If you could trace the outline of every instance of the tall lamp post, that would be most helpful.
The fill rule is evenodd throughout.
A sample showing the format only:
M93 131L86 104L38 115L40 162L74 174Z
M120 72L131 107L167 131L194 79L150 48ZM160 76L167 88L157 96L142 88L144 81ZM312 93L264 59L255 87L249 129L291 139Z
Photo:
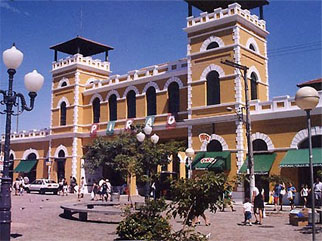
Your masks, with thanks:
M221 63L238 69L243 70L243 74L245 95L245 102L246 118L245 122L246 126L246 131L248 150L248 167L250 179L250 198L252 201L252 196L255 185L254 165L254 161L253 148L251 137L251 122L249 106L249 98L247 76L247 70L250 69L246 66L238 64L228 60L224 60L226 61L221 61Z
M136 136L137 140L142 144L145 139L146 135L148 135L149 136L152 132L152 127L148 125L147 125L143 128L144 134L143 132L139 132ZM146 170L146 174L148 179L146 184L146 188L145 199L148 200L150 195L150 179L149 181L150 171L148 167ZM155 134L153 134L150 139L151 139L151 142L155 145L157 144L159 140L159 136Z
M9 176L9 169L10 161L9 159L10 145L11 119L12 115L20 115L24 110L31 111L34 106L34 101L37 94L36 92L40 90L44 81L44 77L35 70L32 72L25 75L24 79L25 87L29 91L30 103L30 107L27 106L26 101L23 94L13 91L13 78L17 68L20 66L23 60L23 53L20 51L14 45L9 49L5 50L3 53L3 61L8 70L9 77L8 90L0 90L3 98L0 102L0 104L6 107L5 111L0 111L0 113L6 115L6 126L5 133L3 175L1 179L0 211L0 239L5 241L10 240L11 216L11 195L10 191L11 179ZM14 113L13 106L18 106L20 98L21 109L18 113Z
M311 177L310 179L311 185L312 213L312 240L315 241L315 200L313 187L314 181L313 173L312 152L311 126L311 120L310 111L314 109L317 105L319 102L319 94L314 88L306 86L308 87L303 87L298 90L295 97L296 105L301 109L306 111L307 119L308 136L309 144L309 160L310 172Z
M188 176L189 180L192 176L192 157L194 156L195 152L193 148L189 147L190 148L187 148L185 152L188 158L188 166L189 164Z

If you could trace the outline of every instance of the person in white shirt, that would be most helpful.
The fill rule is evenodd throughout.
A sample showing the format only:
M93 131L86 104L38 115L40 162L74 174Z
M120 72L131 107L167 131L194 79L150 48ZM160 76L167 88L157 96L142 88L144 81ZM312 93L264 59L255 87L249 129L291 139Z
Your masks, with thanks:
M315 199L315 203L316 207L320 207L321 206L322 192L322 183L319 178L316 178L316 182L313 184L313 188Z
M303 200L304 206L305 209L307 205L308 192L309 192L308 186L303 184L302 187L301 192L300 190L300 194Z
M251 226L252 225L251 220L252 216L251 213L253 205L248 201L250 201L249 198L245 198L245 203L243 204L244 216L244 224L247 225Z

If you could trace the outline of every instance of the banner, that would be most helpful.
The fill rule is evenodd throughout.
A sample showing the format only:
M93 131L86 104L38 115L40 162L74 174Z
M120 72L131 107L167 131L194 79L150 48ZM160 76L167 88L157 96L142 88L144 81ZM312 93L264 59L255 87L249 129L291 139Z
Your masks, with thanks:
M92 124L90 132L90 137L94 138L95 137L96 137L99 126L97 123L93 123L95 124Z
M107 125L106 134L107 135L113 135L114 134L115 122L116 121L109 121Z
M176 126L176 121L175 116L171 115L171 113L168 113L166 127L168 129L175 128Z
M132 123L133 125L133 120L135 119L128 119L125 124L125 131L129 131L133 130L131 128Z
M145 126L150 125L148 126L153 127L155 118L155 115L150 115L152 116L147 116L145 120Z

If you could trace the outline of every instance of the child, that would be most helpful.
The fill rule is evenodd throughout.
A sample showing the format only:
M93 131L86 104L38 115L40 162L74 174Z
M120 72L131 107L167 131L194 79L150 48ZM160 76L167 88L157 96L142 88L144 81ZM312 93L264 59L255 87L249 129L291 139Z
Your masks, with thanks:
M252 226L251 220L252 216L251 214L251 210L253 206L249 201L250 201L249 198L245 198L245 203L243 204L244 216L244 224L247 225Z

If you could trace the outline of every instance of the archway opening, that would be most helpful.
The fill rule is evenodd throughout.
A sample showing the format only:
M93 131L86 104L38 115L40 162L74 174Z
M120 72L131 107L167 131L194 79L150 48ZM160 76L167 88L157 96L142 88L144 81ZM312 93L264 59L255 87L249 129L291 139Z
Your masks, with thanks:
M211 140L207 146L207 152L221 152L223 149L221 143L217 140Z
M57 165L57 176L58 182L63 178L65 178L65 162L66 164L65 152L62 150L60 150L58 154L58 158L56 159Z
M36 178L37 163L36 166L35 164L29 173L25 173L25 176L27 176L29 180L30 183L34 181ZM27 156L26 161L38 160L37 159L37 157L35 153L31 153Z

